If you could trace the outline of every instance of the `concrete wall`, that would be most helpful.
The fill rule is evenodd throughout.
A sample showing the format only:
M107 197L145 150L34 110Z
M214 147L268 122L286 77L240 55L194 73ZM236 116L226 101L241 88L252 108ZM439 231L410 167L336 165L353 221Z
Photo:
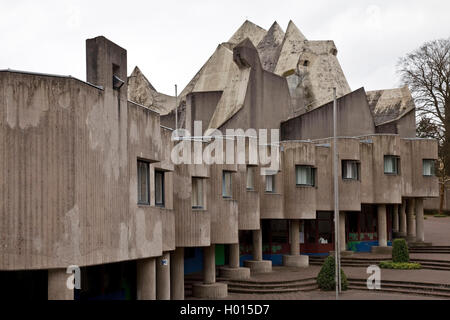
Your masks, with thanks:
M281 140L302 140L327 138L333 136L333 102L331 102L304 114L281 123ZM338 129L338 136L357 136L365 134L375 133L375 129L364 89L361 88L338 99Z

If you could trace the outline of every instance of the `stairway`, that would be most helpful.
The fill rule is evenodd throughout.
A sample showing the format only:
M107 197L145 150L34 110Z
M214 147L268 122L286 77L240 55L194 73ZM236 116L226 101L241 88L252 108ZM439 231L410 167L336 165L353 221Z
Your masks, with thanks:
M412 253L423 253L428 254L426 253L433 254L450 254L450 246L413 246L409 248L409 252Z
M397 293L419 295L435 297L440 298L450 299L450 285L446 284L438 284L418 282L396 281L382 280L380 290L368 290L366 283L366 279L348 278L348 288L358 290L379 291L393 293Z
M385 261L389 259L379 259L375 258L371 259L360 258L348 257L341 257L341 267L361 267L365 268L371 265L378 265L381 261ZM437 270L446 271L450 271L450 260L442 260L420 259L411 259L411 262L421 263L423 269ZM322 265L325 259L324 257L319 257L311 256L309 261L310 265Z
M296 280L276 281L263 281L239 280L231 280L227 281L228 285L228 292L233 293L260 294L271 294L286 293L297 292L304 291L302 292L312 291L318 289L317 283L315 277L309 278Z

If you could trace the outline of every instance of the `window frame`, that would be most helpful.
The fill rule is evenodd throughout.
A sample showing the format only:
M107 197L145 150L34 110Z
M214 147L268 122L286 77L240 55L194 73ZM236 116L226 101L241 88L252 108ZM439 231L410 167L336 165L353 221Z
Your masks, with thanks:
M359 160L347 159L343 159L341 162L341 174L342 180L349 181L360 181L360 162ZM349 178L344 176L344 173L347 173L347 168L346 164L349 163L351 163L356 165L356 178L352 177Z
M396 155L384 155L383 160L383 171L385 175L390 175L394 176L396 175L400 175L400 156ZM397 172L386 172L386 158L391 158L395 159L396 171Z
M150 205L151 201L150 192L150 162L146 160L142 159L137 159L137 193L138 197L137 202L138 205ZM140 168L140 164L144 164L146 168L146 178L145 176L146 182L146 187L147 201L142 201L140 198L141 193L142 195L142 190L140 190L141 186L141 179Z
M254 191L255 189L255 166L246 165L246 190L249 191ZM249 180L249 171L252 171L251 178L251 186L250 188L248 184Z
M295 165L295 182L296 186L301 187L316 187L317 173L317 168L311 165L306 165L298 164L300 165ZM306 183L304 184L296 182L298 181L297 176L298 174L298 170L301 168L307 168L311 170L311 174L310 175L312 179L312 183Z
M276 193L276 187L275 178L276 174L272 174L274 175L265 175L265 193ZM267 180L269 176L271 177L272 181L271 186L272 190L268 190L267 188L268 184L267 185Z
M422 159L422 175L425 177L435 177L436 175L436 159ZM424 171L424 165L426 161L432 162L432 171L430 175L426 175Z
M232 197L232 171L223 170L222 173L222 197L227 199L231 199ZM230 194L226 194L226 175L229 175L229 184L230 184L229 188Z
M154 178L155 198L155 206L160 207L165 207L165 172L162 170L155 169L154 174ZM161 175L161 194L162 202L157 202L157 197L156 193L157 187L157 175Z
M204 178L199 177L195 177L193 176L191 181L192 185L191 194L191 208L197 210L206 208L205 207L204 188ZM193 200L194 191L193 193L194 187L194 182L200 184L201 186L201 198L200 196L201 201L201 205L194 205ZM199 189L197 185L197 187L197 203L198 201L198 191Z

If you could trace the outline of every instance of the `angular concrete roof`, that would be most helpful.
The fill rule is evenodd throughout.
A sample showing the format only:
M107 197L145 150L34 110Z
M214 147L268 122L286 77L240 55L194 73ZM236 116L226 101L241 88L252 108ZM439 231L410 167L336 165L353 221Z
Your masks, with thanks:
M150 82L141 71L137 66L136 66L131 74L128 78L128 100L136 102L149 108L156 111L162 115L168 114L171 110L175 108L176 101L174 96L167 95L157 92Z
M264 37L257 46L257 49L259 53L262 66L266 71L274 72L276 66L279 58L283 41L285 34L284 32L277 22L274 22Z
M249 38L252 43L256 47L266 34L266 30L247 20L241 25L241 26L233 35L228 41L228 42L233 44L237 44L243 41L244 39Z
M385 90L368 91L367 94L368 103L374 118L375 125L379 125L389 121L395 120L400 118L415 108L415 104L410 91L406 85L405 87Z

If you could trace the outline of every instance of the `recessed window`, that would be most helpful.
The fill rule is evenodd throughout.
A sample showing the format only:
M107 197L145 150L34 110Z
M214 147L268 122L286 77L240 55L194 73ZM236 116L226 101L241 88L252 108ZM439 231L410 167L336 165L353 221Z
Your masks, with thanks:
M399 172L399 159L401 159L397 156L389 155L385 155L384 158L384 173L386 174L397 175Z
M315 186L315 182L316 168L312 167L313 166L301 165L297 165L296 168L296 185L303 186Z
M436 161L432 159L423 159L423 176L435 176L436 174L435 169L436 171Z
M165 203L164 194L164 172L162 171L155 170L155 205L157 206L164 207Z
M274 193L275 191L275 174L271 175L266 175L265 178L266 183L265 192Z
M255 167L251 166L247 166L246 179L246 189L249 190L254 190L254 175Z
M348 180L359 180L359 169L360 165L358 161L352 160L343 160L342 163L342 178Z
M138 204L150 205L149 188L149 163L145 161L138 160L137 164L137 168L138 192Z
M192 202L192 208L200 209L204 207L203 186L203 182L204 180L202 178L194 177L192 179L192 192L191 196Z
M232 172L228 171L223 171L222 188L222 194L224 198L231 198L232 196Z

